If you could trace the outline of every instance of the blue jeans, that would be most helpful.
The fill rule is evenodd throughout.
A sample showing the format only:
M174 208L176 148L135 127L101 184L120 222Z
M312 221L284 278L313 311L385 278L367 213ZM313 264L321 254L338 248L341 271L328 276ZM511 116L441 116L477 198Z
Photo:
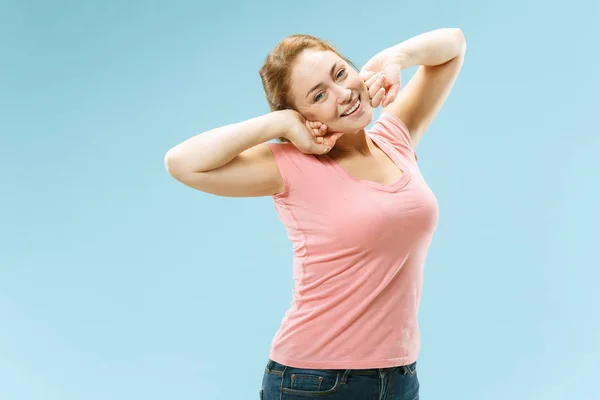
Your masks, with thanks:
M260 394L260 400L297 400L315 398L326 400L419 400L419 383L416 370L416 362L409 365L388 368L366 369L304 369L285 366L269 359L265 369Z

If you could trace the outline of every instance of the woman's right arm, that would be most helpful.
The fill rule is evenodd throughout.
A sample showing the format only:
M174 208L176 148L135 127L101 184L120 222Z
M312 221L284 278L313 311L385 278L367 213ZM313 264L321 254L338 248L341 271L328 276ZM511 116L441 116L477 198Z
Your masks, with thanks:
M169 150L165 156L165 166L170 175L185 185L210 194L231 197L245 197L266 196L280 193L284 188L284 182L267 142L278 137L284 137L294 121L288 110L273 112L244 121L213 129L190 138Z

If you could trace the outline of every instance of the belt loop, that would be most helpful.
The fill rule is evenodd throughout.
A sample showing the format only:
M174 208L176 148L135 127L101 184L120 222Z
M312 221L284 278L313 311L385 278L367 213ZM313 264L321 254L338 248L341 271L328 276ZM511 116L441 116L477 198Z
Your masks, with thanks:
M346 384L347 378L351 371L351 369L346 369L343 374L341 379L341 383Z

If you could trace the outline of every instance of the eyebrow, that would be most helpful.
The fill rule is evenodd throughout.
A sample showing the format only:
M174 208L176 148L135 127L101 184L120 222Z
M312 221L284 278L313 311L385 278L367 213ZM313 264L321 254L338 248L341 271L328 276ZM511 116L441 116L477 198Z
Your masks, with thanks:
M312 92L316 89L324 84L323 82L320 82L309 90L305 98L309 96L311 92ZM330 75L333 75L336 67L338 65L339 61L337 61L332 67L330 71Z

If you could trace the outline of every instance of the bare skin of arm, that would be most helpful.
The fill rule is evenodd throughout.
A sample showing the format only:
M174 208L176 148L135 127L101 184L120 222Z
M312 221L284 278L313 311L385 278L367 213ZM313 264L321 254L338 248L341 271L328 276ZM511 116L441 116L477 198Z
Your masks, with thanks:
M190 138L169 150L165 156L165 166L170 175L180 182L195 189L215 195L229 197L249 197L268 196L280 193L284 190L284 181L267 142L278 137L284 137L291 141L302 152L312 154L323 154L331 148L340 134L327 134L325 128L303 118L298 112L291 110L281 110L210 130Z

